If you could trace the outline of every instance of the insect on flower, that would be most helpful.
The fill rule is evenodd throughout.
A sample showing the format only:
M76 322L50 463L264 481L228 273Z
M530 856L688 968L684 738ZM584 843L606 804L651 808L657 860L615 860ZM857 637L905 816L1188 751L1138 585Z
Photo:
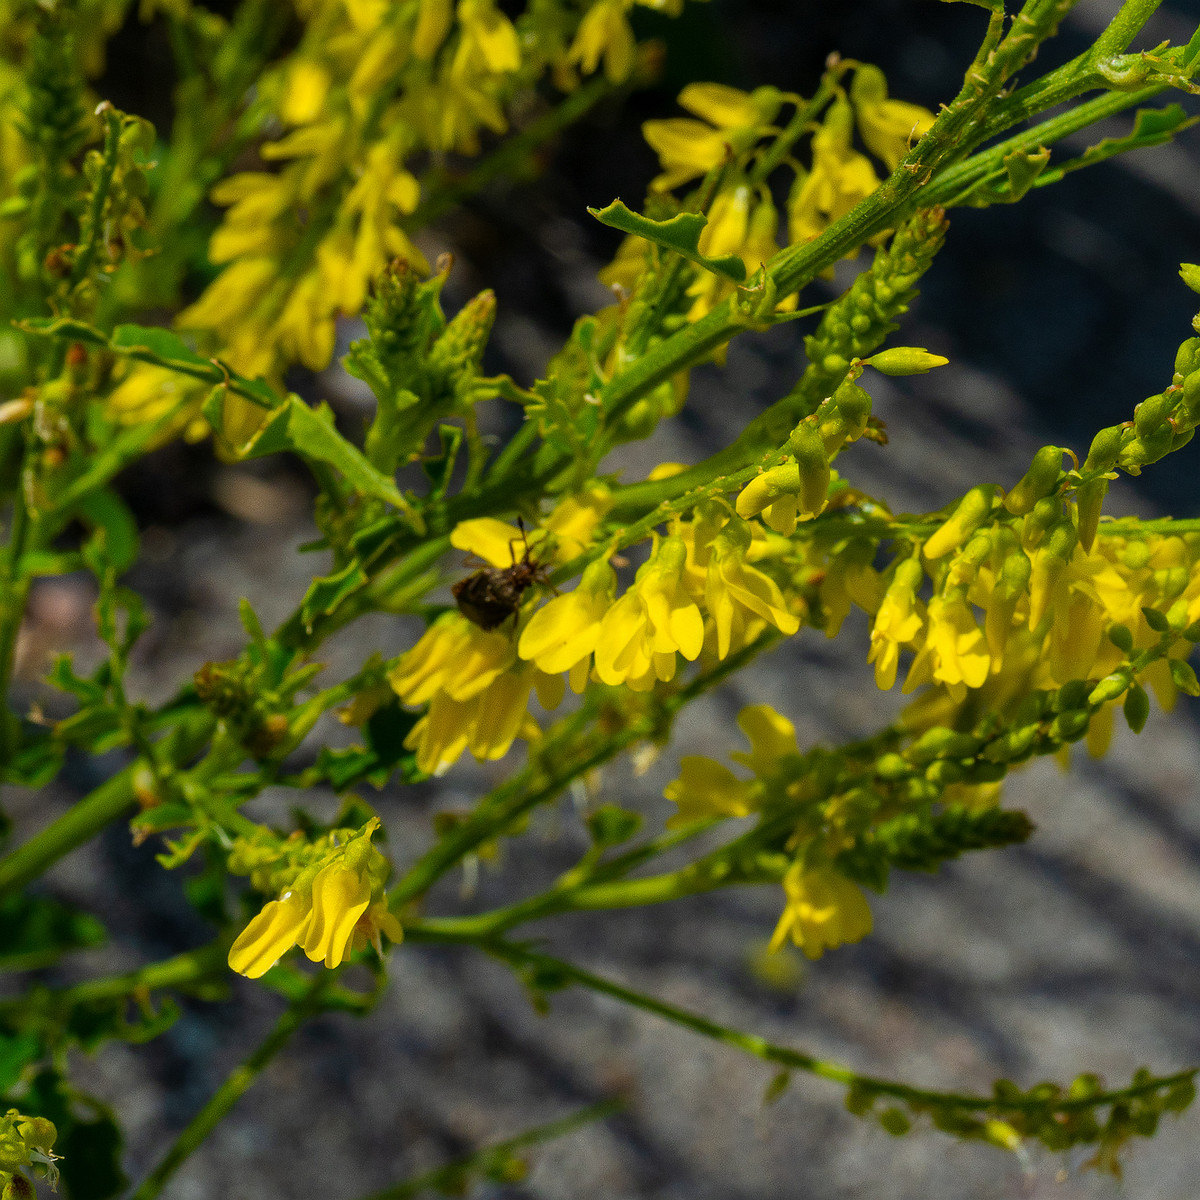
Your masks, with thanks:
M523 523L519 521L524 548L523 556L518 560L510 542L510 551L513 561L509 567L485 566L453 585L451 590L460 611L472 622L485 630L495 629L517 611L524 593L532 584L548 582L544 564L532 558Z

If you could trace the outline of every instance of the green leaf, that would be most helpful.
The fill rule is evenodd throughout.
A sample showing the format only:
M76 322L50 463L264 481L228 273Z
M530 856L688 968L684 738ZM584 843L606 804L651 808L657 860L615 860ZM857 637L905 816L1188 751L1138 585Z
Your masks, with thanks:
M136 357L140 351L163 363L173 362L191 365L210 366L210 362L193 351L178 334L161 327L145 327L133 324L124 324L116 327L109 341L110 347L118 352Z
M42 1047L38 1037L26 1032L15 1034L0 1032L0 1092L6 1092L17 1083L24 1068L39 1057L42 1052Z
M611 846L626 841L637 833L642 823L642 818L639 813L624 809L614 805L608 804L600 807L588 816L586 820L591 835L597 846Z
M1011 202L1015 202L1023 198L1049 164L1051 153L1049 148L1043 147L1035 151L1018 150L1004 157L1003 161L1008 177L1007 199Z
M1127 692L1123 707L1124 716L1131 730L1136 734L1140 734L1145 725L1148 718L1150 705L1148 694L1142 686L1135 682Z
M103 539L105 558L116 573L121 574L130 568L136 560L138 552L138 532L135 519L124 501L112 489L104 488L90 493L77 504L75 510L84 521L92 526Z
M382 706L369 718L363 729L366 745L340 750L321 749L316 768L335 790L340 791L364 780L381 787L398 768L406 783L423 777L415 767L415 754L405 749L403 742L421 715L406 712L397 701Z
M292 393L275 409L262 427L241 445L229 445L237 459L256 458L282 452L293 452L311 460L326 463L336 468L358 494L380 499L400 509L417 532L424 532L423 521L397 488L395 482L372 465L360 451L336 431L331 411L325 406L315 410ZM214 429L224 428L225 389L216 387L204 404L203 413Z
M655 221L633 212L618 199L603 209L588 208L589 213L602 223L626 233L642 237L661 247L679 254L702 268L740 284L746 280L746 266L739 256L733 254L711 259L699 251L700 236L707 223L707 217L698 213L681 213L665 221Z
M328 576L313 579L308 588L301 603L299 615L306 631L310 633L316 619L331 612L345 599L368 583L369 578L358 561L353 561L340 571Z
M1199 121L1200 117L1190 115L1176 102L1160 108L1140 109L1135 113L1133 130L1123 137L1107 138L1088 148L1078 157L1041 173L1036 180L1036 187L1061 180L1068 173L1087 167L1132 150L1151 147L1171 141L1175 135Z
M92 916L49 897L12 894L0 900L0 970L25 970L47 965L64 952L100 944L106 939L103 925Z

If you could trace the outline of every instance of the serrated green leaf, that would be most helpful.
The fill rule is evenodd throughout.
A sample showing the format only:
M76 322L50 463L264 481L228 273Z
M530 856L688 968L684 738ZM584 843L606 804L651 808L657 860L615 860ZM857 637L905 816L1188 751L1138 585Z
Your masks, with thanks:
M632 211L618 199L603 209L589 208L589 213L602 223L626 233L636 235L675 253L703 268L739 284L746 280L746 265L738 255L732 255L710 258L699 251L699 239L707 223L707 217L698 213L681 213L665 221L652 220Z
M308 588L301 603L299 614L307 632L311 632L314 620L329 613L346 598L367 584L369 580L360 563L354 560L340 571L328 576L313 579Z
M1036 186L1042 186L1059 180L1069 173L1087 167L1132 150L1151 147L1171 141L1175 135L1197 122L1200 117L1191 116L1176 102L1160 108L1140 109L1135 113L1133 130L1125 136L1105 139L1086 149L1082 155L1042 173L1036 180Z

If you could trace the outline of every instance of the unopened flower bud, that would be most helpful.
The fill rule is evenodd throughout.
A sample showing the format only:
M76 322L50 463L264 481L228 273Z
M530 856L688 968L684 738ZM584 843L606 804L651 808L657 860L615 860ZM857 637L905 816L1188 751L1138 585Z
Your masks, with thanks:
M1179 346L1175 360L1174 369L1176 375L1187 376L1200 366L1200 337L1194 337L1186 340Z
M758 514L782 494L798 494L801 490L801 478L799 464L791 462L764 471L749 482L738 495L734 508L740 517L748 519Z
M1038 501L1025 517L1022 528L1021 539L1023 547L1029 554L1040 545L1048 529L1062 517L1062 506L1057 496L1048 496Z
M872 408L872 398L864 389L850 380L845 380L835 391L832 398L838 412L845 422L847 440L853 441L860 437L866 429Z
M1045 446L1037 451L1027 472L1007 494L1003 502L1006 509L1014 515L1023 515L1031 511L1036 503L1056 490L1061 470L1063 449L1056 446Z
M986 520L991 513L995 485L978 485L965 495L950 518L925 541L923 551L927 559L937 559L966 542Z
M1034 561L1030 584L1030 614L1029 627L1032 631L1039 625L1046 613L1055 588L1074 552L1079 537L1074 524L1065 517L1050 529Z
M1185 263L1180 266L1180 275L1186 285L1193 291L1200 293L1200 265Z
M922 348L910 347L895 347L882 351L863 361L886 375L893 376L902 376L926 373L932 369L948 364L948 358L930 352Z
M1130 685L1130 676L1126 670L1118 670L1103 678L1089 694L1087 700L1090 706L1095 707L1112 701L1123 695Z
M1159 394L1148 398L1135 408L1134 419L1135 432L1140 437L1146 437L1157 431L1167 418L1175 404L1176 398L1175 394Z
M1108 470L1117 462L1124 438L1124 429L1120 426L1113 426L1100 430L1094 437L1087 457L1084 464L1084 470Z
M1090 553L1095 537L1109 483L1108 479L1101 476L1087 481L1079 486L1076 491L1076 500L1078 508L1078 533L1079 541L1086 553Z
M815 422L806 420L797 425L789 439L788 448L796 460L799 471L799 506L802 514L816 515L825 507L830 479L830 468L823 441Z

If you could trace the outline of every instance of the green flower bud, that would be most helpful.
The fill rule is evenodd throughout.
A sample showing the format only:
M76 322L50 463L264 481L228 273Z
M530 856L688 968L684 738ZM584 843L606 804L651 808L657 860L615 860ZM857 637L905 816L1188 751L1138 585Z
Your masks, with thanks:
M1168 417L1175 404L1176 395L1165 393L1149 397L1136 407L1134 413L1134 423L1136 435L1143 438L1154 434Z
M1077 741L1085 735L1090 723L1091 715L1088 710L1075 709L1059 714L1052 723L1050 732L1053 738L1059 742L1068 743Z
M1123 712L1130 729L1136 734L1140 733L1145 726L1149 713L1149 698L1144 688L1138 683L1134 682L1127 693L1123 708Z
M967 768L960 762L953 759L939 759L930 764L926 769L925 774L926 779L933 783L944 786L960 782L966 778Z
M1049 528L1061 518L1062 506L1057 496L1047 496L1037 502L1025 517L1022 530L1022 546L1028 553L1040 546Z
M1108 470L1116 464L1124 440L1125 430L1123 426L1113 426L1100 430L1095 436L1084 464L1084 470Z
M1136 436L1124 445L1118 461L1120 466L1133 475L1140 474L1140 468L1157 461L1169 453L1173 437L1173 431L1169 424L1164 423L1145 436Z
M1096 534L1109 482L1105 477L1096 477L1080 485L1076 491L1076 500L1078 508L1078 533L1079 541L1085 552L1090 553Z
M1200 696L1200 683L1193 668L1184 659L1171 659L1169 667L1172 680L1177 688L1185 694L1193 697Z
M1200 366L1200 337L1193 337L1183 342L1178 349L1174 365L1175 375L1187 376Z
M1124 624L1116 623L1111 626L1108 631L1108 637L1111 643L1126 654L1131 653L1134 647L1134 642L1132 634L1128 627Z
M823 509L826 503L830 479L830 467L823 440L815 422L806 420L797 425L789 439L788 448L798 463L800 482L798 494L801 511L809 515L815 515Z
M1001 763L1020 761L1031 756L1035 748L1039 732L1037 724L1030 724L1010 731L996 739L984 749L983 756L990 761Z
M973 755L979 747L980 739L974 735L956 732L946 727L934 727L923 734L909 747L908 758L914 763L926 763L939 758L959 758Z
M937 559L966 542L987 519L991 513L995 489L994 485L978 485L965 495L950 518L925 541L922 552L929 559Z
M1193 291L1200 293L1200 265L1185 263L1180 266L1180 275L1186 285Z
M1121 697L1130 685L1130 677L1127 671L1118 670L1103 678L1087 696L1089 706L1096 707Z
M1020 516L1030 512L1038 501L1050 495L1056 490L1061 470L1063 448L1055 446L1045 446L1037 451L1028 470L1003 499L1004 506L1011 514Z
M872 398L864 389L849 380L845 380L835 391L832 398L834 404L845 423L847 440L853 441L860 437L866 429L872 408Z
M1200 369L1195 369L1185 375L1181 385L1181 393L1183 405L1188 413L1189 417L1195 417L1200 407Z
M894 347L882 351L863 361L885 375L894 376L902 376L926 373L932 369L948 364L949 358L931 353L923 348L909 347Z
M786 463L761 473L749 482L738 495L734 509L741 518L748 519L756 515L773 503L775 499L784 494L798 494L802 489L800 470L798 463Z

